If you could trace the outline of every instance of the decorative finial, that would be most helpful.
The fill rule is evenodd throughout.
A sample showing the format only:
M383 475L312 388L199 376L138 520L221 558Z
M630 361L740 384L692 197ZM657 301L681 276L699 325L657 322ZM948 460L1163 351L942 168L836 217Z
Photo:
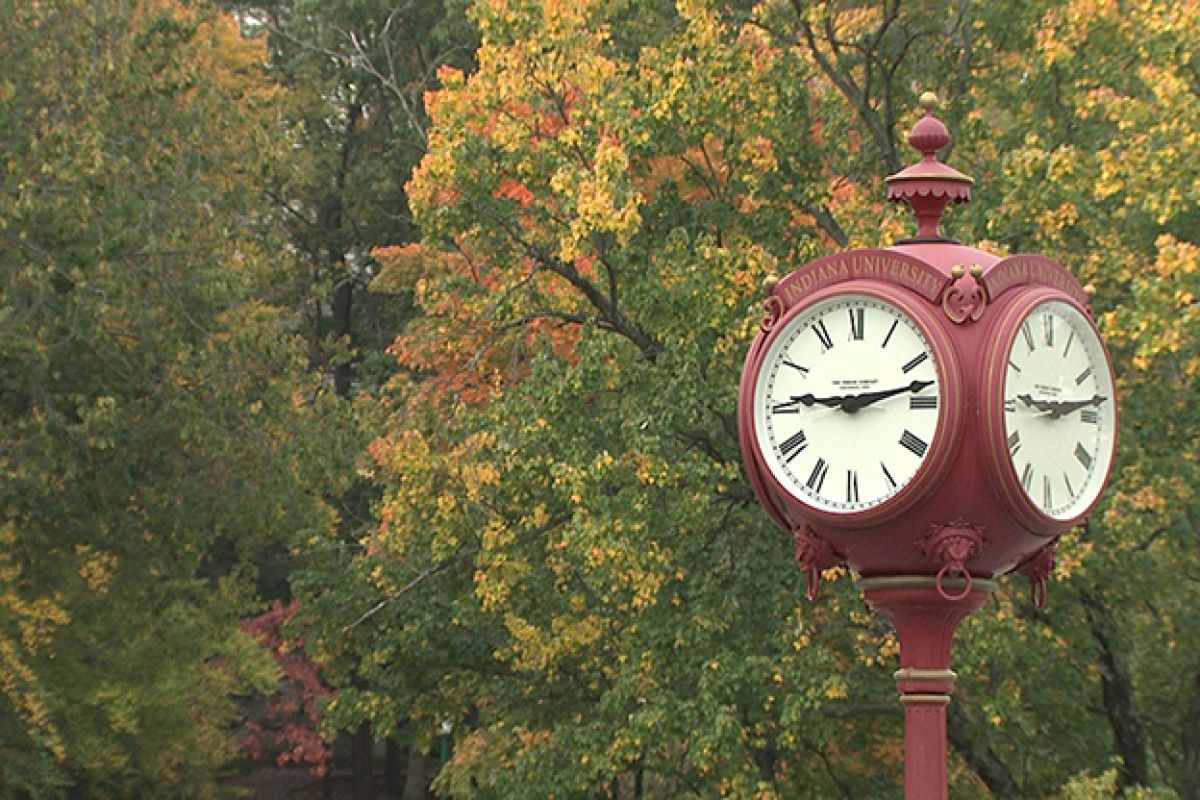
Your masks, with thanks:
M938 102L937 96L931 92L924 92L919 101L926 114L913 127L908 137L909 144L923 155L921 161L887 178L889 200L907 202L918 218L918 234L908 242L926 242L951 241L941 235L939 228L944 208L949 202L964 203L970 200L970 190L973 180L939 161L936 154L950 142L950 134L945 125L932 113Z

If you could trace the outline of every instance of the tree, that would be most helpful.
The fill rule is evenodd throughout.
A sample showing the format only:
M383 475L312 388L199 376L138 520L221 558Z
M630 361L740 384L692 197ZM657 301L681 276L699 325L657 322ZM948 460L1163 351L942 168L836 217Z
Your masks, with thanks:
M241 37L234 20L205 5L163 2L98 4L61 0L38 4L5 3L0 78L0 163L4 163L0 229L4 250L0 299L0 529L5 544L0 579L0 750L0 793L14 797L211 796L214 778L229 759L235 696L273 684L276 671L268 655L236 622L252 606L256 556L278 542L322 530L334 521L316 492L332 461L319 444L338 419L300 398L311 389L289 319L265 301L283 265L275 218L255 201L258 178L277 155L275 91L261 74L262 49Z
M817 253L823 232L789 224L835 202L828 184L800 180L800 158L819 164L822 147L800 85L780 78L806 69L793 55L772 50L764 32L742 32L703 8L682 22L665 9L662 26L679 32L630 57L609 42L601 24L614 9L557 10L540 27L529 19L481 9L480 71L469 80L444 70L445 90L430 109L436 128L412 194L426 210L426 242L453 242L458 252L444 256L426 244L417 300L430 315L411 326L395 348L409 361L457 351L458 362L412 387L401 428L375 448L391 489L382 511L384 522L355 571L373 581L382 600L358 619L348 613L327 627L359 640L368 690L338 695L332 709L378 707L377 716L407 712L429 729L447 712L467 722L454 769L442 778L453 793L514 797L582 794L612 785L673 795L707 784L741 794L800 784L798 762L832 792L836 781L822 766L829 727L819 701L846 692L826 649L798 647L813 623L792 613L800 576L765 567L780 539L752 517L730 427L741 340L755 322L748 298L779 262ZM410 248L386 255L399 272L422 254ZM878 788L879 775L862 774L856 786ZM766 620L791 620L773 631Z
M357 427L333 447L364 452L368 442L381 433L378 389L399 366L384 351L413 314L410 285L388 293L367 291L380 266L372 253L377 246L405 244L416 236L404 185L425 150L427 121L422 94L436 83L435 70L444 63L470 65L474 37L454 2L386 3L368 1L332 4L302 1L233 3L249 32L263 35L270 52L269 73L282 91L283 127L293 145L290 158L275 163L263 182L267 201L286 223L289 244L299 254L282 299L301 316L310 365L324 376L323 389L351 412ZM327 498L339 512L339 531L280 561L288 569L276 571L272 592L282 600L293 596L288 580L295 577L305 602L297 617L304 621L359 597L343 565L364 531L375 527L378 487L346 463L346 486ZM355 792L361 797L373 793L371 755L374 738L389 738L406 745L403 718L368 726L363 718L324 719L323 732L331 739L343 731L352 731ZM360 678L334 651L323 654L324 676L336 687L354 687ZM409 752L412 774L424 769L420 748Z
M441 71L442 89L429 97L429 150L409 188L423 243L379 251L381 286L411 287L422 314L397 341L396 416L373 450L384 492L380 523L339 575L353 575L357 604L320 608L316 646L356 656L361 685L333 700L330 713L382 723L409 716L431 733L445 715L455 719L456 756L437 781L455 797L894 797L900 727L889 678L897 646L887 626L868 614L848 580L836 582L817 605L800 607L801 577L786 564L788 545L755 507L740 472L732 416L739 365L757 319L762 280L836 247L889 245L909 224L883 204L882 177L906 161L899 140L920 89L946 96L955 164L981 181L975 202L950 219L958 235L1000 252L1040 249L1098 287L1094 302L1122 378L1123 433L1112 493L1090 523L1063 542L1050 610L1037 609L1010 585L962 629L953 728L955 797L1027 797L1170 786L1192 797L1200 790L1195 680L1194 596L1196 432L1196 166L1185 157L1196 138L1195 20L1163 3L796 3L562 3L489 0L471 9L481 35L477 72Z

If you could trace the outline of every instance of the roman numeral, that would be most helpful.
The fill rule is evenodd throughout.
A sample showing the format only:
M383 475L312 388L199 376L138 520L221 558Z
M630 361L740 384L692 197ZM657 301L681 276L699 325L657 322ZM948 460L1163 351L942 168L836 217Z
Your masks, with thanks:
M794 434L783 442L779 447L780 451L785 457L785 461L790 463L792 459L806 448L807 444L805 432L802 430Z
M1074 453L1075 458L1087 469L1091 468L1093 461L1092 455L1088 452L1082 443L1077 443Z
M865 313L865 309L860 308L849 309L851 338L855 340L862 340L864 337Z
M1004 411L1007 413L1011 413L1015 412L1016 408L1016 403L1015 399L1006 399L1004 402Z
M1032 463L1027 463L1022 473L1021 482L1024 489L1028 492L1031 490L1034 475L1034 471Z
M898 325L898 320L894 320L888 331L882 343L881 348L886 348L890 340Z
M1075 336L1074 330L1070 331L1062 356L1065 357L1068 355Z
M1043 318L1044 322L1044 335L1046 347L1052 347L1054 343L1054 317L1047 313Z
M928 357L928 352L922 352L907 363L902 368L902 372L908 373L925 361Z
M846 498L847 502L858 502L860 498L859 493L858 475L856 470L847 470L847 481Z
M1085 381L1092 375L1093 371L1092 367L1089 366L1075 378L1076 385L1081 385Z
M820 341L823 348L826 350L833 348L833 341L825 325L823 320L819 320L812 324L812 330Z
M888 469L885 463L880 462L880 466L887 484L891 490L895 490L898 485L896 481Z
M1019 374L1022 372L1021 368L1011 360L1008 361L1008 366L1012 369Z
M1069 497L1075 497L1075 492L1069 479L1069 477L1065 471L1063 473L1063 477L1068 493Z
M938 407L938 397L934 395L932 396L911 396L909 400L910 410L936 410Z
M1020 450L1020 435L1019 431L1014 431L1007 439L1010 455L1014 455Z
M822 458L818 458L806 484L809 489L817 493L820 493L829 469L828 465Z
M1048 509L1053 506L1051 483L1049 476L1043 476L1043 507Z
M1032 352L1035 348L1035 341L1028 320L1021 325L1021 331L1030 352Z
M899 443L918 457L923 457L928 448L928 444L906 429L900 438Z
M1097 410L1093 409L1082 409L1080 413L1080 418L1082 422L1089 424L1099 424L1099 414Z
M782 362L785 365L798 371L806 377L809 372L808 368L793 362L790 360L785 358Z
M798 414L800 409L794 402L789 401L772 406L772 412L776 414Z

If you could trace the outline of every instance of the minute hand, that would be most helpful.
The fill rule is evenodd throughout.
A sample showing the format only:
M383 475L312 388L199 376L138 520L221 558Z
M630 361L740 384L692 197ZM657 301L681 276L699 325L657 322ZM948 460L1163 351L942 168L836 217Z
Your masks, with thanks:
M888 398L908 392L916 393L933 384L933 381L914 381L907 386L886 390L863 393L845 397L841 404L841 409L848 413L853 413L864 407Z

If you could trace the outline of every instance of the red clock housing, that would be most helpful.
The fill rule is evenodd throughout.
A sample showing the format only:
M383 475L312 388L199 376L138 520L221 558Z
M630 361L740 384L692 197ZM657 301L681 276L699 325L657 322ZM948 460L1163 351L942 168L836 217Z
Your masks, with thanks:
M915 207L922 225L917 237L886 248L845 251L805 264L771 286L760 331L748 353L741 381L738 416L743 457L751 485L772 519L796 539L798 560L816 581L821 570L843 562L861 577L916 575L988 579L1032 563L1029 558L1086 515L1098 497L1115 443L1115 415L1100 452L1089 450L1088 457L1103 462L1103 473L1090 483L1089 500L1062 518L1047 514L1034 502L1009 456L1004 371L1023 318L1040 303L1055 300L1087 320L1087 293L1065 268L1043 255L1022 254L1002 258L942 237L934 223L947 202L967 199L970 179L939 163L933 169L921 164L890 178L891 192ZM880 298L910 316L929 342L938 363L940 396L938 432L918 473L900 492L868 510L841 512L823 507L779 479L765 452L756 421L756 389L774 341L796 316L829 298L854 295ZM920 142L927 151L945 143L929 133L929 115ZM1093 345L1111 377L1108 356L1089 321ZM1053 488L1063 497L1068 490L1057 474ZM1038 403L1068 402L1038 397ZM848 377L855 365L846 363Z

